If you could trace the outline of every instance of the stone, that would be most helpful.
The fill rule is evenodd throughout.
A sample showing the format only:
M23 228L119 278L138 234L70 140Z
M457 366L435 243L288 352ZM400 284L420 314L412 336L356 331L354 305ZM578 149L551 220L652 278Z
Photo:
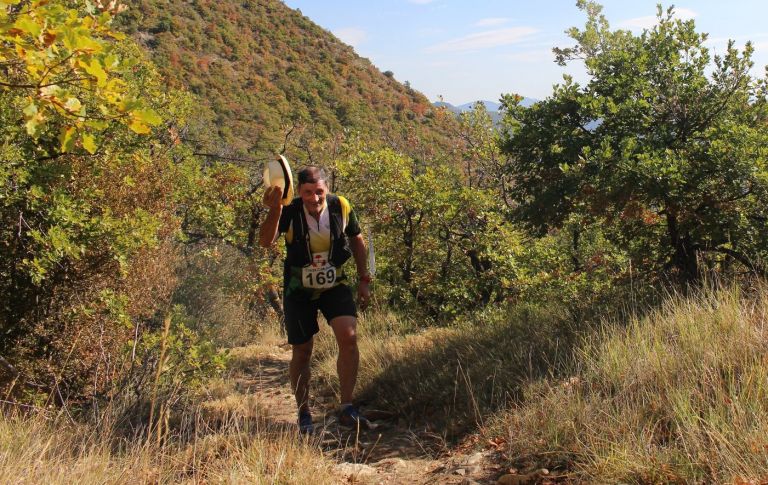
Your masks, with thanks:
M477 465L482 462L484 458L484 454L482 452L478 452L464 459L462 463L465 465Z
M342 463L335 466L336 470L342 474L352 477L358 477L358 478L375 476L378 473L376 469L368 465L363 464L347 463Z

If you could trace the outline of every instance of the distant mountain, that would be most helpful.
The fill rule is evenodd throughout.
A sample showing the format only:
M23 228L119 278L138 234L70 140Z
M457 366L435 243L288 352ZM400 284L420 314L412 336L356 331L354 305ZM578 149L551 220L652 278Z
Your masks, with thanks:
M484 103L483 104L493 120L495 124L502 118L500 113L501 103L485 100L481 101L477 101L465 103L457 106L446 102L441 101L433 103L433 106L438 107L442 107L457 114L469 111L473 109L478 102ZM528 107L539 101L539 100L525 96L521 102L521 106Z
M491 112L495 112L499 111L501 107L501 103L485 100L480 101L476 101L465 103L461 105L457 106L461 111L468 111L474 108L475 105L479 102L483 103L487 111Z

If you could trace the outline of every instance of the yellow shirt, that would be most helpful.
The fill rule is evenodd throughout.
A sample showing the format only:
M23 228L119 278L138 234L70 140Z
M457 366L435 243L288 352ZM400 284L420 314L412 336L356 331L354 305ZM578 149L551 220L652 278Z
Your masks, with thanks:
M327 201L321 212L319 219L316 219L307 212L306 208L302 206L309 229L310 245L310 249L313 253L329 251L331 246L330 221ZM348 200L342 196L338 196L341 205L343 226L341 231L344 231L348 223L351 206ZM293 238L293 229L291 225L285 235L286 241L289 245Z

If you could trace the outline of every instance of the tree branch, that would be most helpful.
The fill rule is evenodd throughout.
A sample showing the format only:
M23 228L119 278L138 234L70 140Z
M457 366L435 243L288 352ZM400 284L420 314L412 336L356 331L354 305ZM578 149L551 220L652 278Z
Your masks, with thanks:
M712 248L706 247L699 249L703 252L712 252L724 254L730 256L744 265L752 272L757 275L764 278L768 276L768 272L765 267L752 261L749 257L739 252L729 248L719 247L714 247Z

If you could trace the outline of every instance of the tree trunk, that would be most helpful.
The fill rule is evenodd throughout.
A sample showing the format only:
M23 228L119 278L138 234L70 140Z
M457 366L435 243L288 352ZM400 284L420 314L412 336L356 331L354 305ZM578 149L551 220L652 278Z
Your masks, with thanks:
M680 282L685 286L696 283L700 278L700 271L698 265L697 251L689 233L686 231L683 235L680 232L675 212L668 209L666 214L668 230L670 241L673 251L671 262L672 266L677 270Z

